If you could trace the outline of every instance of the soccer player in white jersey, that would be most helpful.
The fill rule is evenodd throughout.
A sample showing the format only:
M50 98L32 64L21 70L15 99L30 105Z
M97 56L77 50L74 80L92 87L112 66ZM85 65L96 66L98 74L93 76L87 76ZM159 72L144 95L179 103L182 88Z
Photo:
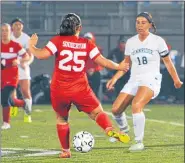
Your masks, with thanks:
M33 61L33 56L29 50L28 43L30 38L27 34L23 32L24 22L19 18L15 18L11 23L12 29L11 40L12 40L19 43L23 46L24 50L25 48L30 57L29 61L26 64L25 62L25 66L23 69L20 65L18 68L19 74L19 83L21 90L21 92L25 101L28 105L30 107L29 110L32 110L32 100L30 86L30 78L31 80L30 73L30 66L29 66ZM24 122L31 122L31 115L27 115L25 112L24 117ZM14 97L16 96L16 92L15 91L13 95Z
M123 88L114 103L112 108L112 112L113 116L117 123L120 129L127 129L127 122L125 114L125 110L131 102L134 130L136 144L132 145L129 149L131 151L140 151L144 149L143 138L144 138L145 116L142 109L148 104L150 100L154 98L159 94L161 85L162 76L160 73L160 57L161 57L166 67L174 82L175 88L179 88L183 85L170 58L168 48L165 42L161 37L154 34L150 33L149 29L153 28L156 33L156 27L152 19L151 13L143 12L138 15L136 19L136 29L138 34L134 36L127 40L125 52L125 58L122 63L129 63L131 66L131 73L130 78L126 85ZM107 87L109 90L112 89L114 85L120 77L124 75L124 71L118 71L107 83Z

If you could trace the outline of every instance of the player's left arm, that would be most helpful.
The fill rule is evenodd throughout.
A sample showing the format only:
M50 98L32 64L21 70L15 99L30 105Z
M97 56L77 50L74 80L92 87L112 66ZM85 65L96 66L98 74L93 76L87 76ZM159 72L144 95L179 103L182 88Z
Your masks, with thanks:
M171 59L170 55L168 55L162 58L162 59L166 67L174 82L175 89L176 88L180 88L182 86L183 82L182 83L178 75L175 67Z
M173 63L169 54L169 51L166 43L164 39L160 37L158 37L158 41L157 39L158 45L159 55L161 56L164 63L168 71L174 82L175 89L176 88L180 88L182 86L183 82L181 82L176 70L176 69Z
M51 56L50 51L45 48L36 48L37 42L38 42L38 38L37 34L33 34L30 39L29 42L29 49L30 51L36 58L41 59L46 59L50 57Z

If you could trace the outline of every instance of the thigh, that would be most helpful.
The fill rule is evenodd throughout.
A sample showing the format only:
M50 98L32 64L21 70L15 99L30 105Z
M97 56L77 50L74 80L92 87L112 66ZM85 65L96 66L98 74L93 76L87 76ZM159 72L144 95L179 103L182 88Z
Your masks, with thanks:
M114 112L115 110L115 112L120 114L121 113L126 109L131 102L133 100L134 96L126 93L120 93L116 99L113 104L112 111Z
M153 91L153 94L152 99L153 99L157 97L160 91L161 87L162 76L161 74L157 74L159 75L149 76L139 82L139 86L144 86Z
M148 104L150 100L151 100L154 94L154 92L149 88L145 86L140 86L138 89L138 90L135 97L134 98L132 102L132 109L135 108L139 109L139 112L141 112L143 108L144 108L146 104ZM132 110L132 111L136 112L133 110Z
M21 89L21 91L29 91L30 89L30 80L26 79L22 80L19 80L19 84Z
M71 103L72 105L70 98L65 96L66 95L60 94L58 93L63 91L57 90L59 91L51 91L51 103L54 110L57 114L58 115L60 115L62 117L68 117L69 111L71 107Z
M22 80L19 80L19 84L20 86L21 92L24 98L31 98L30 82L30 80L26 79Z
M72 99L72 103L74 103L78 110L81 111L82 111L89 114L90 113L100 105L100 102L99 101L92 90L90 88L89 90L82 92L81 91L78 95L74 95Z

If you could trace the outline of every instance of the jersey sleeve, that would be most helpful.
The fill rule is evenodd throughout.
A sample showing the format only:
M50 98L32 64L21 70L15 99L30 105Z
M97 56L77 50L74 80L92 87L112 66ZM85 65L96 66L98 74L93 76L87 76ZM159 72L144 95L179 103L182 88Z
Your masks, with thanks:
M163 38L159 37L158 38L158 51L161 57L164 57L170 54L169 53L168 47L166 43Z
M88 45L89 58L93 60L95 60L100 54L100 52L98 48L95 44L90 41L88 43L89 47Z
M126 56L130 56L131 54L131 50L130 41L128 39L125 45L125 54Z
M50 53L52 55L54 55L57 51L57 44L58 40L56 36L54 37L49 41L45 47Z
M17 45L17 53L19 57L23 57L26 53L26 51L18 42Z

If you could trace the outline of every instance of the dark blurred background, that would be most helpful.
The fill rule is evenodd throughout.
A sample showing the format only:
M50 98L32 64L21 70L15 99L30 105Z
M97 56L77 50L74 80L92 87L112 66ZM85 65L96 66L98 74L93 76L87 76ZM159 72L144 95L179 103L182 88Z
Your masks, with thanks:
M184 2L157 2L147 1L141 2L101 1L88 2L72 1L65 2L55 1L49 2L45 1L22 2L24 1L1 1L1 21L4 23L9 23L16 17L20 17L24 22L24 32L30 35L33 33L38 33L39 37L39 47L44 46L51 37L58 32L62 17L67 13L72 12L76 13L81 17L83 26L82 35L87 32L92 32L95 36L97 45L101 47L103 55L112 59L118 62L116 55L120 55L119 51L120 43L124 44L127 39L135 34L135 19L138 13L146 11L151 13L157 27L157 34L163 37L166 41L170 50L170 54L180 76L184 82ZM53 68L54 62L54 58L44 61L39 61L35 59L31 66L32 86L33 103L49 103L49 83ZM161 72L163 75L163 81L160 95L150 103L171 103L184 104L184 87L178 90L173 87L173 83L163 64L161 64ZM120 82L116 89L111 92L107 92L105 86L107 80L110 79L114 72L104 69L100 71L101 76L98 96L103 103L111 103L115 98L120 89L122 88L128 77L128 74L125 78L123 82ZM112 51L117 54L111 58L110 54ZM118 50L115 52L115 47Z

